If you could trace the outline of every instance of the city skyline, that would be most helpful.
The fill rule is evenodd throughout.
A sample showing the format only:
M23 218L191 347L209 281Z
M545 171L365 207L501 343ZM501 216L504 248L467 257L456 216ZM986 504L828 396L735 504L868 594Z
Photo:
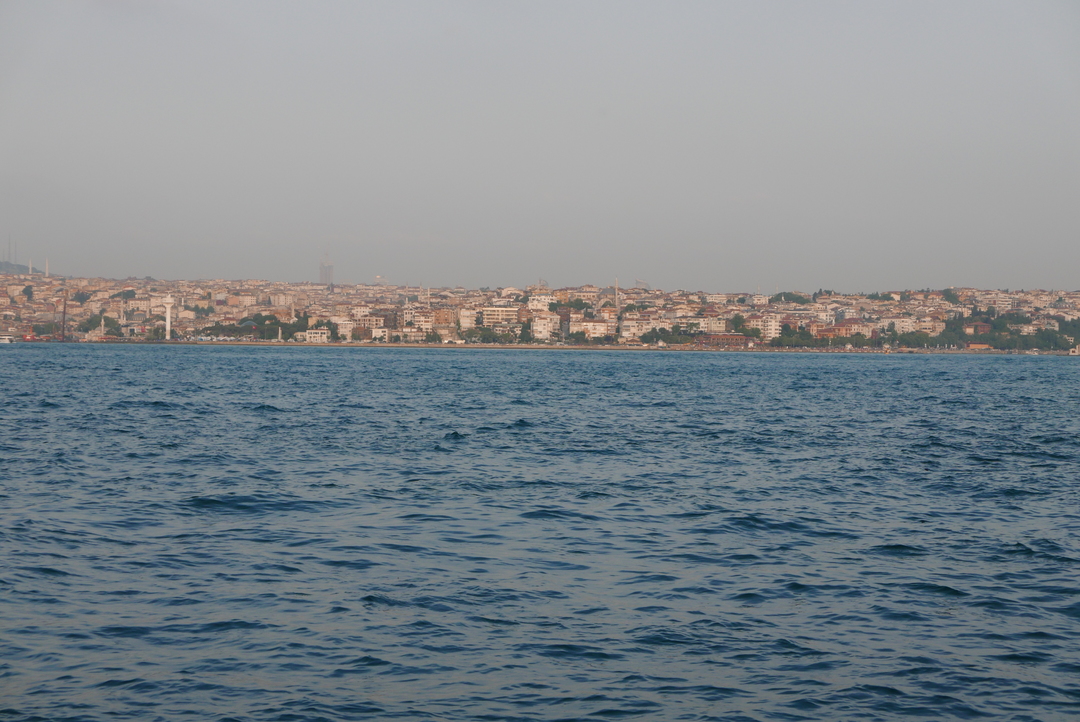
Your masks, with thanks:
M424 287L381 284L335 284L332 264L319 262L319 282L285 283L258 279L162 280L147 277L122 279L50 277L45 274L0 274L6 294L0 294L0 330L5 339L79 341L159 341L167 339L191 342L391 343L641 347L651 345L703 349L854 349L884 352L897 348L1006 352L1045 351L1075 355L1080 351L1080 291L955 288L845 293L830 288L815 291L787 290L773 294L745 290L719 292L652 288L645 283L551 287L544 280L522 287Z

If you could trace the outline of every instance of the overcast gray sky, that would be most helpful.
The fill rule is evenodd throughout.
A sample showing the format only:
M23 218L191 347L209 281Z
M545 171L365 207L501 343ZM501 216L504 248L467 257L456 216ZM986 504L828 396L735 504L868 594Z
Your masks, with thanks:
M338 280L477 286L525 285L541 277L558 286L644 279L656 287L702 290L877 290L950 286L1080 289L1080 2L719 2L466 2L196 2L3 0L0 4L0 248L11 234L21 258L72 275L316 280L321 255L328 252Z

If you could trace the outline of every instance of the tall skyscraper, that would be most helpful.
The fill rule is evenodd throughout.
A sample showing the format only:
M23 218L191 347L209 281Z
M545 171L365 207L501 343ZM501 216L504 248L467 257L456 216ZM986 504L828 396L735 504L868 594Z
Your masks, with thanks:
M319 264L319 283L323 285L333 285L333 264L324 261Z

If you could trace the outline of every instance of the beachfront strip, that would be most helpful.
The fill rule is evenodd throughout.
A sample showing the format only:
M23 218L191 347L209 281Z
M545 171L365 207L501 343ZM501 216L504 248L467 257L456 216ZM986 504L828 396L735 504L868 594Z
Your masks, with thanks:
M1080 291L949 289L848 294L831 292L720 293L592 286L553 289L541 284L518 288L430 288L381 284L285 283L253 280L165 281L150 279L57 278L39 272L0 275L0 333L16 340L163 340L169 324L173 340L258 341L290 343L434 343L676 345L728 348L781 347L919 347L1065 350L1076 346L1080 337Z

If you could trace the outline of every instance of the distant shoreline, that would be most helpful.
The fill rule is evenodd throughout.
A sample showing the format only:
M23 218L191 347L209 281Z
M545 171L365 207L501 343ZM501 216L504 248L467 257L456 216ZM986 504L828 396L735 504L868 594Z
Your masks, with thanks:
M352 348L359 349L402 348L407 349L484 350L503 351L520 350L553 351L684 352L711 353L787 353L820 354L927 355L990 355L1071 356L1070 351L1040 351L1036 352L994 349L897 349L885 350L877 348L804 348L780 347L726 348L686 346L564 345L520 344L471 344L368 342L327 343L306 343L263 341L173 341L115 340L117 341L63 342L67 344L155 346L205 346L316 349ZM53 344L62 342L51 341L18 341L17 344Z

